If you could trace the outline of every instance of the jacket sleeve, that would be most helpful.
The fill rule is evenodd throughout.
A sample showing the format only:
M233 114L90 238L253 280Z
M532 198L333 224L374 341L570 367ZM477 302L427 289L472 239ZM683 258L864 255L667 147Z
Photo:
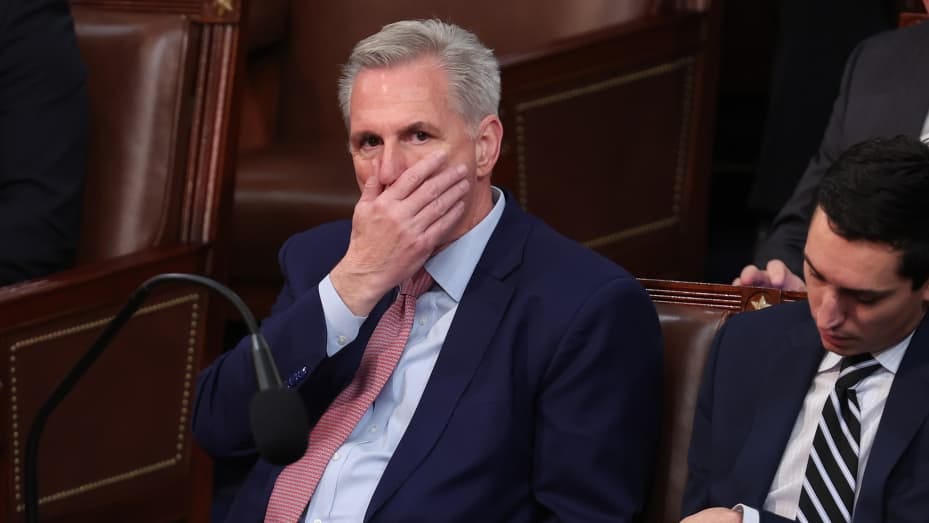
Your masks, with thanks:
M802 277L802 257L807 231L815 206L818 187L826 171L844 150L851 146L846 130L850 88L855 81L855 71L865 43L857 46L848 59L837 99L822 141L818 150L811 160L790 198L775 218L768 237L759 248L755 260L756 265L763 268L771 259L778 259L784 262L794 274Z
M222 355L199 375L192 419L194 436L202 447L215 458L249 454L255 451L249 423L248 404L257 390L257 385L252 361L250 340L247 336L236 347ZM304 290L296 290L288 273L294 263L287 263L288 241L282 249L280 256L285 283L270 316L262 323L261 330L269 344L277 367L284 378L306 367L305 373L311 375L316 366L326 359L326 327L317 286L312 286Z

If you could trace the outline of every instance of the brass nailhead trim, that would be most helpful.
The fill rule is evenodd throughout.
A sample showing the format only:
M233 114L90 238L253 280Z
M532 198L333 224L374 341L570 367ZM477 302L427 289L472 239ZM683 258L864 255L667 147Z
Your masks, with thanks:
M186 420L190 385L192 380L191 365L196 349L198 308L199 294L190 294L140 308L132 317L145 315L187 304L191 305L191 316L187 353L187 363L184 376L184 391L180 407L176 453L173 458L161 461L120 474L81 485L40 498L39 505L60 500L96 489L132 479L176 465L181 461L187 429ZM106 325L112 320L113 316L101 319L18 341L10 347L10 376L15 373L15 353L25 347L71 335ZM15 478L14 483L16 499L20 501L21 481L18 434L17 396L11 393L11 429ZM24 509L24 504L17 504L16 511L21 513Z
M659 220L625 229L584 242L587 247L596 248L650 232L673 227L680 223L680 204L687 157L688 126L690 122L693 90L692 82L695 57L689 56L677 60L599 82L520 103L516 105L516 124L517 176L520 205L528 211L528 174L526 164L526 151L528 146L526 137L524 113L532 109L550 105L636 81L672 72L679 69L685 69L685 90L682 100L682 122L672 200L672 216Z
M42 497L38 500L40 505L59 500L110 485L125 481L171 467L175 465L179 462L178 456L162 461L121 474L66 490L47 496ZM24 504L18 504L16 508L17 512L22 512L24 509Z
M674 227L679 223L679 218L676 216L671 217L632 227L588 241L582 243L589 248L595 248L614 243L647 233Z

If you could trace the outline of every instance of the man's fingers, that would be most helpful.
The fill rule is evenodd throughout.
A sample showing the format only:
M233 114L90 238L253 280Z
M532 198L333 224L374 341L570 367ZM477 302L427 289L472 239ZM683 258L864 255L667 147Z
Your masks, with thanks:
M761 271L754 265L749 265L744 267L739 276L736 280L741 282L742 285L750 285L754 284L757 278L761 275Z
M805 283L800 277L795 274L780 260L770 260L767 268L771 275L772 285L783 290L796 291L806 291Z
M459 183L467 177L467 168L463 165L457 165L452 167L448 167L437 173L424 182L412 193L406 199L403 203L412 215L418 215L430 207L435 207L435 203L451 191L453 194L460 189Z
M756 286L770 287L788 290L805 290L805 286L801 278L792 273L788 267L780 260L775 259L769 261L766 265L765 270L760 269L754 265L749 265L744 268L739 277L733 281L733 285Z
M760 269L754 265L747 265L742 271L739 277L734 281L733 285L752 286L765 286L770 287L771 283L767 272Z
M463 215L465 210L464 200L458 199L451 207L428 226L423 233L424 240L434 248L444 243L449 239L448 234Z
M440 150L429 154L406 169L388 189L392 198L398 200L404 200L417 190L424 182L432 178L435 173L438 172L447 158L448 154L446 150Z
M372 201L383 192L383 187L379 182L375 176L369 176L364 185L362 191L359 201L363 201L367 202Z
M412 221L414 230L423 230L427 229L435 222L450 211L454 206L465 199L471 190L471 181L466 178L461 178L447 187L444 187L439 194L422 202L422 207L418 209ZM418 198L417 194L414 198Z
M782 261L775 259L768 261L766 268L771 286L778 288L783 288L787 275L790 271Z
M805 282L797 276L791 273L785 281L784 290L805 292L806 290Z

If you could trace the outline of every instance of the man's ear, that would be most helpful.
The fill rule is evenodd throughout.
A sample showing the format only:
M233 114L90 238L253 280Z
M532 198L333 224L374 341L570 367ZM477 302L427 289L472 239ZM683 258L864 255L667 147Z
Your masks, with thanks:
M480 122L475 140L475 150L476 172L478 179L490 175L500 153L503 133L502 123L497 115L488 115Z

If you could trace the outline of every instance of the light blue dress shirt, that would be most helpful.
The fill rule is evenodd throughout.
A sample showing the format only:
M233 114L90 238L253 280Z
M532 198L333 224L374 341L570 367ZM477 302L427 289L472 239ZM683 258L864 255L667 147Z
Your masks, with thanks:
M436 284L417 300L414 322L407 345L393 373L382 390L342 446L334 453L307 508L305 523L356 523L362 520L378 483L416 410L468 282L503 212L505 201L502 191L492 186L494 205L490 213L470 231L428 260L424 266ZM327 326L327 353L332 356L355 339L365 317L354 316L338 295L327 275L318 286Z

